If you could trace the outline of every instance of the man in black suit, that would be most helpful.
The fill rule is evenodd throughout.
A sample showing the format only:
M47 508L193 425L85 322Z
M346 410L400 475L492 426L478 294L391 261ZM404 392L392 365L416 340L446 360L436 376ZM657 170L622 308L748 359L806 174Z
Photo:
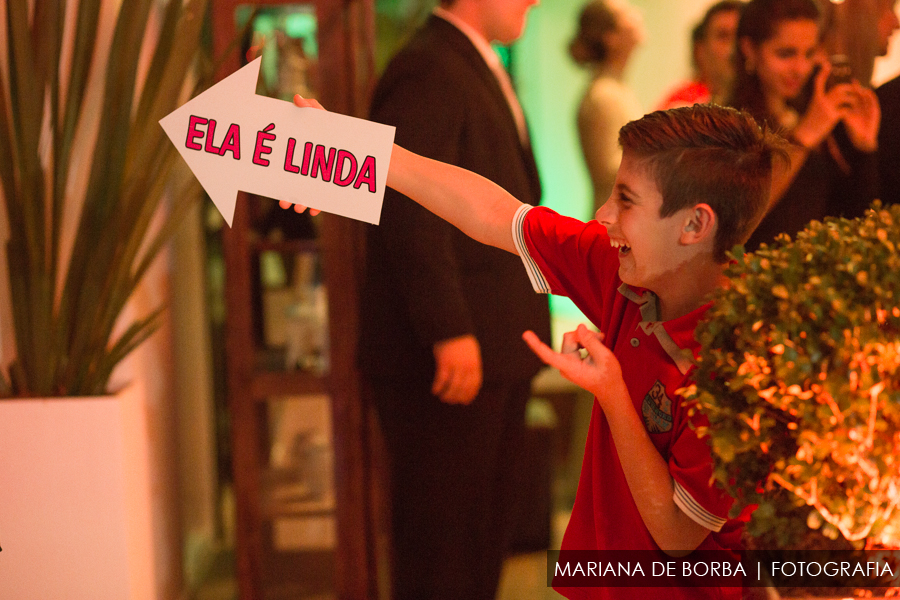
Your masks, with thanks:
M549 338L548 300L534 293L517 256L476 243L407 198L389 189L385 195L381 224L367 231L367 269L361 301L360 365L384 435L389 461L393 542L393 585L395 599L459 598L469 600L489 600L496 595L509 528L511 480L525 425L524 412L532 378L541 366L519 336L529 328ZM496 182L522 201L538 205L540 185L522 114L505 71L488 42L510 43L521 35L527 11L538 0L460 0L442 5L391 62L375 90L370 118L396 127L396 143L414 152L472 170Z

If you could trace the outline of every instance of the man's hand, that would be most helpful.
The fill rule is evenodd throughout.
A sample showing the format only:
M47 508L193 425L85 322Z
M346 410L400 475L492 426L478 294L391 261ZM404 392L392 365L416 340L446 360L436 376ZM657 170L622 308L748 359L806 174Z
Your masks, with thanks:
M564 334L561 352L556 352L546 345L532 331L527 331L522 335L527 344L543 362L558 369L565 378L595 395L604 411L609 399L623 396L628 397L619 363L609 348L602 343L604 335L588 329L583 323L574 331ZM583 356L582 350L586 351Z
M321 110L325 110L323 106L315 99L306 99L297 93L292 100L295 106L303 108L315 108ZM295 212L300 213L306 211L308 207L300 204L293 204L287 201L279 201L279 207L286 210L290 209L292 207ZM310 215L314 216L320 213L321 211L314 209L310 209Z
M433 349L436 366L436 372L431 392L447 404L470 404L480 390L482 383L482 364L480 354L480 347L475 337L471 334L434 343Z

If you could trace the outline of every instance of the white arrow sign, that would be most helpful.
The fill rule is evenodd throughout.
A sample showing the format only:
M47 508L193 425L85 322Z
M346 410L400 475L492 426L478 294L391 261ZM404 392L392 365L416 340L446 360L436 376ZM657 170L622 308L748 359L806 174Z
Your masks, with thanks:
M160 120L160 124L227 222L231 227L238 190L299 204L375 224L379 222L395 128L364 120L310 108L298 108L291 103L254 94L262 60L258 58Z

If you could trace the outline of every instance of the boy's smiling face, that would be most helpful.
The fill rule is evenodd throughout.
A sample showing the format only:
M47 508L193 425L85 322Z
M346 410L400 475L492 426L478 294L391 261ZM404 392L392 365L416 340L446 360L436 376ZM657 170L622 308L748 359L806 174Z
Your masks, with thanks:
M667 217L660 217L662 196L655 182L645 166L626 151L618 171L612 195L596 213L596 219L607 228L612 245L618 248L620 278L626 284L651 290L657 293L665 289L673 276L682 277L678 272L695 254L696 248L683 243L683 235L691 230L692 208L683 209Z

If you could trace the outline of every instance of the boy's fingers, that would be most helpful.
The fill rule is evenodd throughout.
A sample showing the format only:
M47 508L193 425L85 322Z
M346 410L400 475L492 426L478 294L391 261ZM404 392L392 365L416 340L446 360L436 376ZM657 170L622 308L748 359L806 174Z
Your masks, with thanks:
M571 353L575 353L579 351L581 347L578 340L576 331L571 331L564 334L562 340L561 348L560 352L564 354Z
M571 371L583 363L579 353L560 354L554 351L544 343L532 332L528 331L523 334L523 338L537 356L546 364L557 369L562 373L564 377L570 378Z
M585 325L579 325L576 331L579 343L593 356L595 356L606 349L602 344L603 334L589 330Z
M556 366L556 353L548 346L541 341L535 333L529 330L523 333L522 337L534 353L544 362L552 366Z
M562 352L558 353L544 343L531 331L523 332L523 338L535 354L545 363L562 371L582 362L580 350L584 348L592 355L605 350L602 344L603 334L592 331L580 324L576 331L565 333L562 348Z

